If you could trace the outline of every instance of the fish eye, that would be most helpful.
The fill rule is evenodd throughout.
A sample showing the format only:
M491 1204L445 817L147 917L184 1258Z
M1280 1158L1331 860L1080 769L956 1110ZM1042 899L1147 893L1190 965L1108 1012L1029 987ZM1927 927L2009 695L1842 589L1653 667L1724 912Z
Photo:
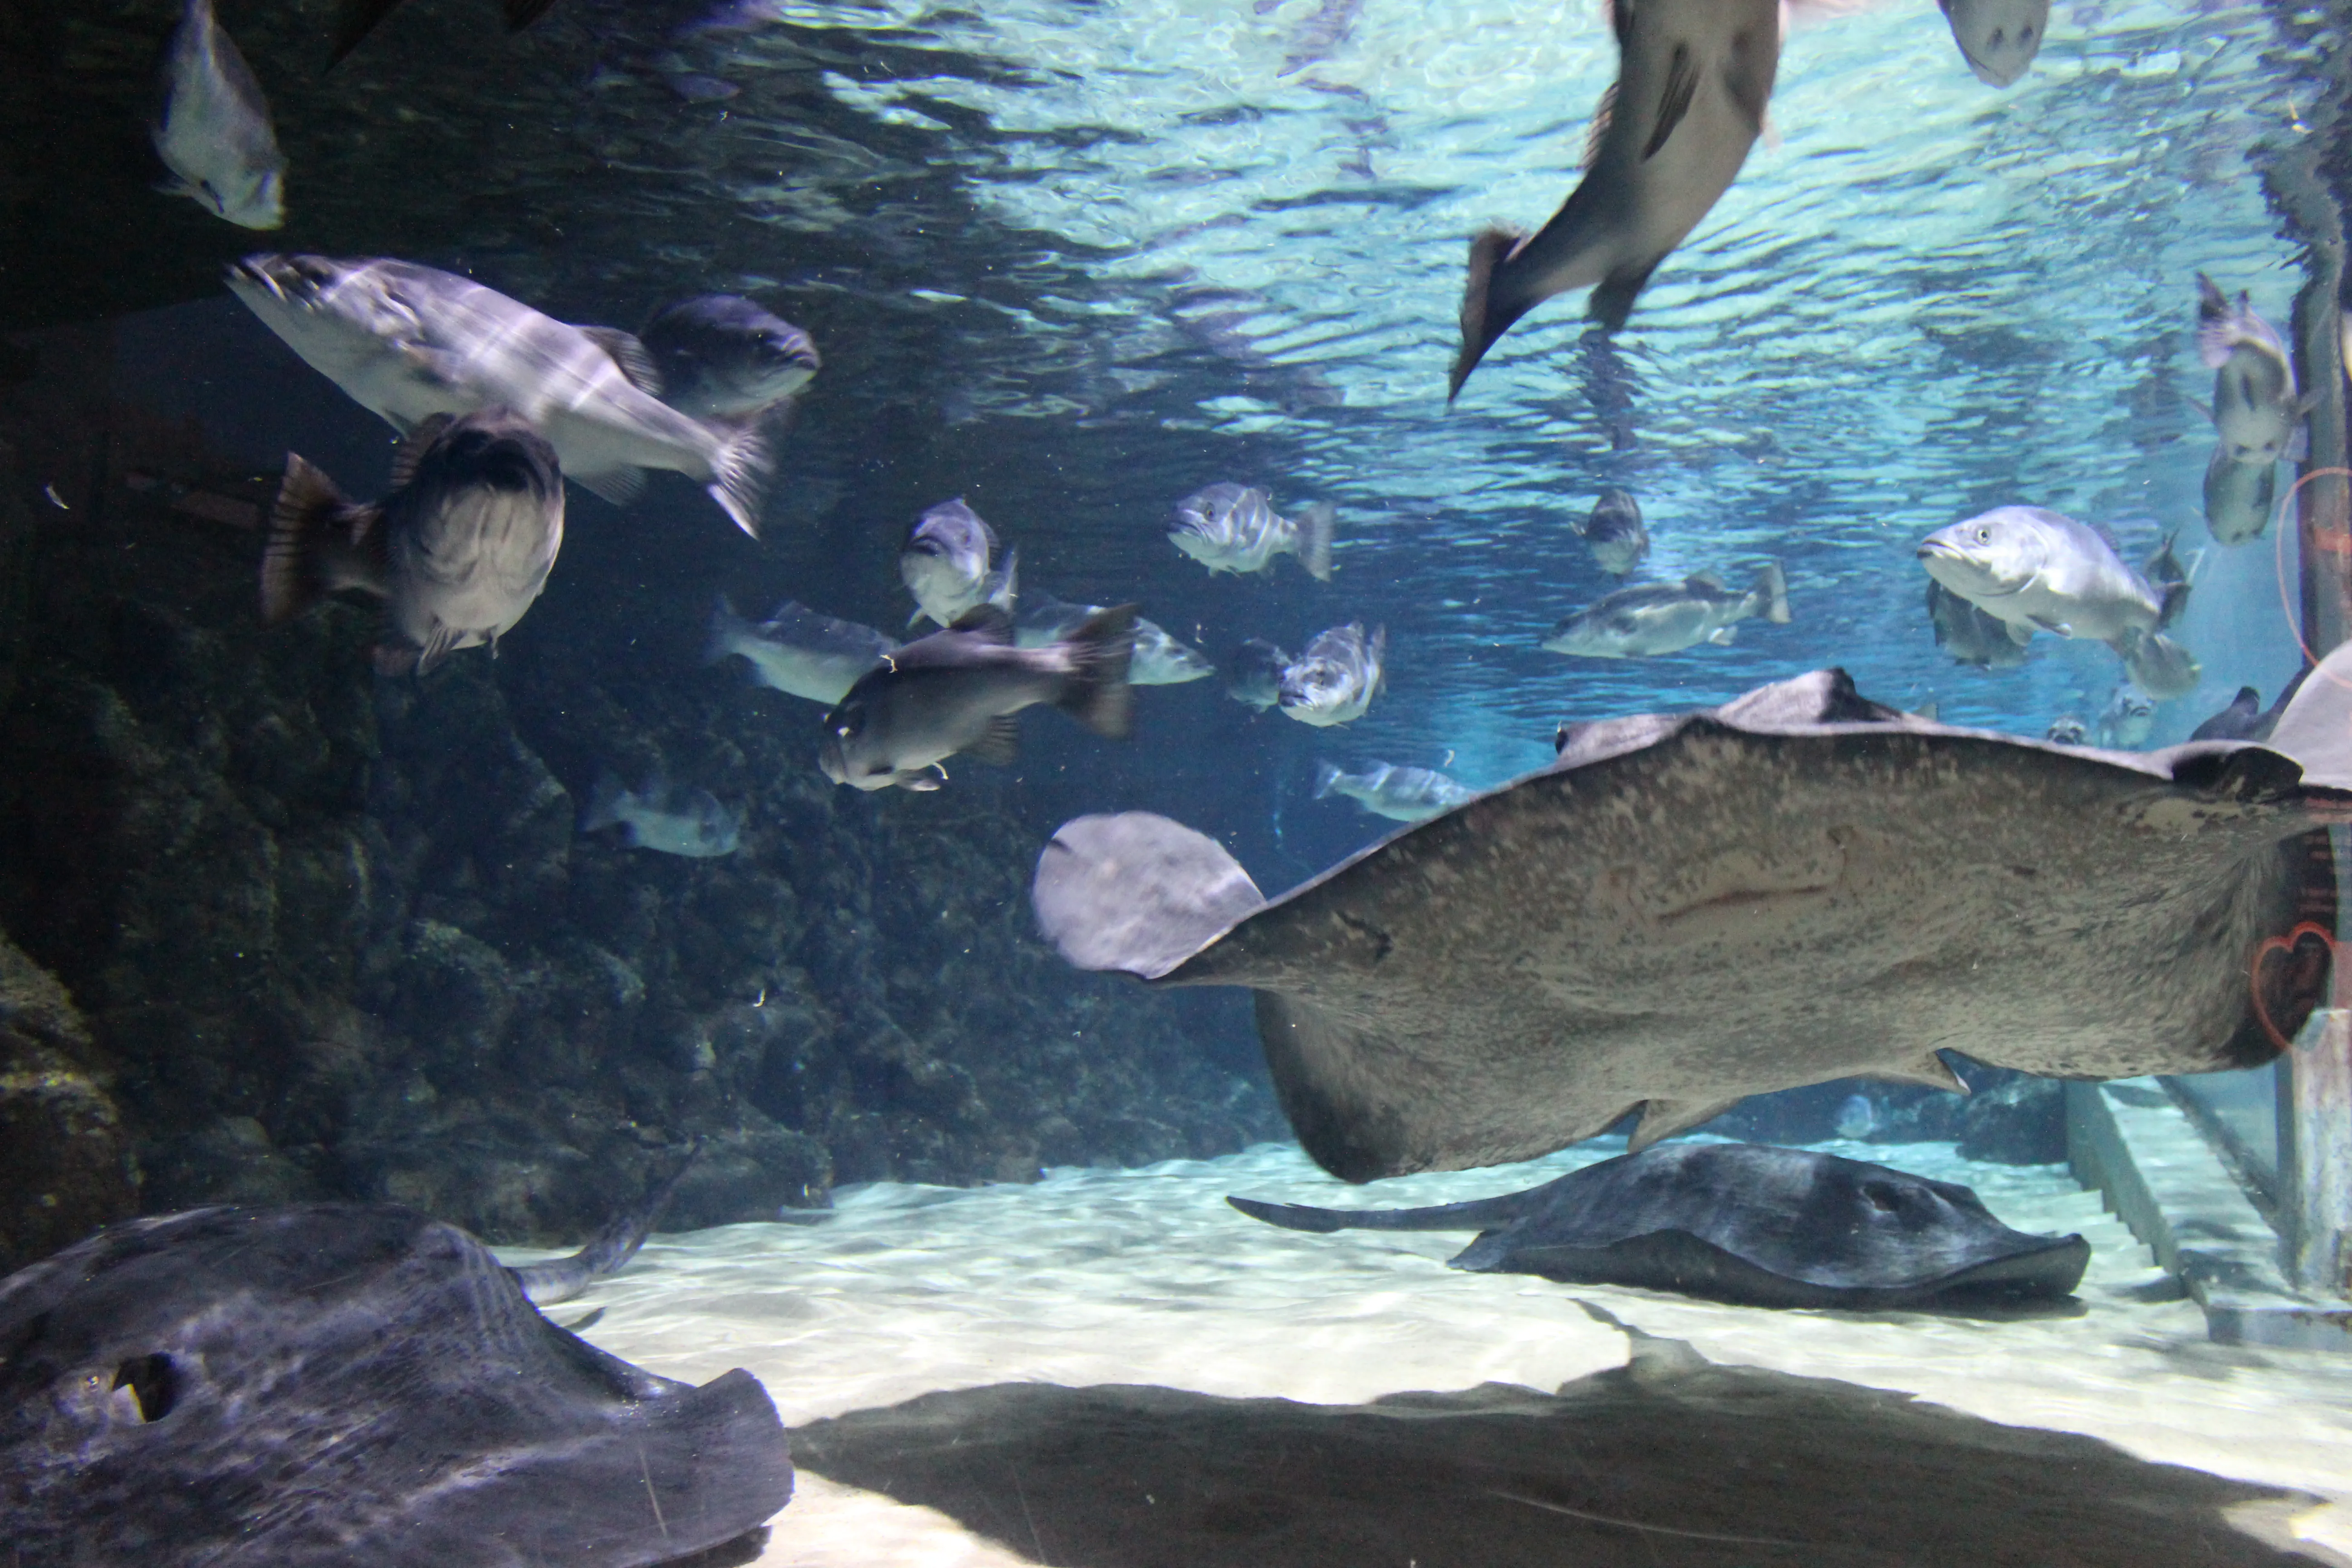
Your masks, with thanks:
M1980 527L1977 531L1977 538L1979 542L1990 542L1991 536L1990 527Z

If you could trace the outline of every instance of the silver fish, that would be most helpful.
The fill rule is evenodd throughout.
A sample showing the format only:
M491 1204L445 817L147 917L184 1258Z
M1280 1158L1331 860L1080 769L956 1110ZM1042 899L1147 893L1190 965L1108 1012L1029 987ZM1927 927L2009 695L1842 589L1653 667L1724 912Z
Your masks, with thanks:
M282 191L284 160L277 142L268 101L236 44L215 20L211 0L188 0L168 49L162 78L160 111L150 131L155 150L173 178L158 188L194 199L217 216L247 229L272 230L284 223Z
M1131 686L1156 686L1181 684L1213 676L1215 668L1195 650L1178 640L1155 623L1139 616L1134 623L1133 652L1128 679ZM1070 604L1049 595L1037 595L1025 601L1016 619L1016 647L1041 647L1063 639L1087 618L1102 611L1107 606Z
M958 752L997 765L1012 763L1018 750L1017 711L1040 703L1055 704L1100 736L1122 739L1129 731L1131 698L1128 679L1134 616L1133 605L1102 611L1084 620L1066 640L1033 649L1014 647L1012 616L997 605L976 606L951 626L902 647L859 680L824 720L819 763L827 778L867 792L893 786L919 791L938 790L947 774L938 764Z
M2053 720L2045 731L2045 740L2053 744L2080 746L2087 742L2088 729L2084 721L2077 716L2067 713Z
M1917 556L1930 577L2001 622L2018 645L2029 643L2034 630L2117 644L2127 628L2153 632L2168 624L2187 589L2181 583L2161 595L2121 559L2111 542L2097 531L2047 509L2008 505L1936 531L1918 545Z
M487 409L456 419L438 415L415 426L395 463L394 490L373 505L351 504L324 472L289 453L261 567L261 606L265 624L278 625L340 588L356 587L385 598L397 641L378 649L377 665L385 671L425 674L457 648L496 645L539 597L562 542L564 509L562 476L554 450L529 424L507 409Z
M2153 732L2157 704L2148 695L2121 682L2112 691L2108 703L2098 718L2094 732L2098 745L2111 749L2136 750L2144 747Z
M1336 514L1329 503L1317 501L1301 507L1295 521L1276 515L1266 490L1222 481L1205 488L1175 503L1175 523L1167 535L1179 551L1206 566L1211 573L1252 573L1266 569L1277 554L1291 553L1318 581L1329 581Z
M434 414L462 414L490 405L509 406L539 429L553 447L568 477L610 502L625 503L641 489L645 468L674 469L701 483L738 525L756 538L760 493L769 459L758 432L700 423L661 403L628 375L613 345L631 339L562 323L499 292L453 274L394 259L340 260L318 256L264 253L230 268L227 287L296 353L360 403L404 432Z
M1463 343L1449 379L1449 402L1495 342L1538 303L1557 294L1591 285L1587 314L1612 331L1622 326L1643 284L1729 187L1760 132L1776 75L1781 37L1778 0L1615 0L1611 15L1621 54L1621 71L1596 114L1582 181L1550 221L1532 237L1492 227L1473 240L1461 320Z
M1931 578L1927 585L1926 602L1937 644L1945 649L1957 663L1986 668L2014 668L2026 662L2026 648L2012 640L2006 625Z
M1328 763L1318 764L1316 798L1339 795L1355 800L1366 812L1398 821L1418 822L1441 814L1472 799L1475 792L1434 771L1374 763L1363 773L1349 773Z
M1384 688L1385 627L1375 627L1368 637L1360 622L1319 632L1299 657L1286 667L1279 677L1279 707L1285 715L1318 728L1349 722L1363 715L1375 695Z
M627 846L688 858L716 858L734 853L739 846L743 810L728 808L705 791L697 788L675 794L657 777L642 793L623 789L618 779L608 772L600 776L580 824L580 832L590 833L618 825Z
M2228 441L2218 441L2206 470L2201 494L2210 534L2217 543L2229 546L2261 538L2269 524L2275 504L2276 463L2261 459L2242 463L2232 460Z
M1262 639L1251 638L1243 642L1228 660L1227 695L1235 700L1261 710L1276 707L1280 700L1281 673L1291 662L1290 656L1277 647Z
M722 598L714 608L703 660L708 665L739 655L749 662L756 684L828 705L840 701L859 677L899 647L896 641L869 626L825 616L790 600L778 606L768 621L755 626L743 618Z
M821 367L821 359L808 334L750 300L734 295L714 294L685 300L660 310L637 335L661 377L663 401L694 417L739 421L759 417L803 392Z
M1730 645L1736 622L1759 616L1777 625L1791 620L1784 574L1777 563L1766 563L1746 592L1731 591L1713 574L1696 574L1678 584L1649 584L1621 589L1557 624L1540 645L1549 651L1584 658L1633 658L1659 656L1685 649L1704 641L1718 645Z
M2132 682L2157 700L2168 700L2183 697L2194 690L2201 679L2201 665L2188 650L2163 633L2127 628L2114 645Z
M1959 51L1973 73L1981 80L1997 88L2005 88L2021 78L2032 65L2046 36L2051 0L1938 0Z
M912 527L899 555L900 577L918 603L908 625L928 617L942 627L950 626L972 609L985 603L1010 611L1017 597L1017 550L1007 552L1003 568L992 571L990 563L999 542L992 529L960 498L929 508Z
M2242 291L2234 306L2210 278L2200 272L2197 341L2200 363L2216 373L2212 405L2206 412L2215 425L2229 460L2242 464L2301 460L2307 447L2302 423L2315 399L2299 396L2288 352L2276 331L2252 309L2248 294Z
M1577 531L1584 539L1597 563L1605 571L1619 576L1630 574L1649 553L1650 541L1638 502L1631 493L1619 488L1604 491Z

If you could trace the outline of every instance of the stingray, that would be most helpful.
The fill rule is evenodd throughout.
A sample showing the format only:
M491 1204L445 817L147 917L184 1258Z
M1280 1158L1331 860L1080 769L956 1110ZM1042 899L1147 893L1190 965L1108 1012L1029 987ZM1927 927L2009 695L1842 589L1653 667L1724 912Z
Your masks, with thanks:
M1958 1089L1938 1049L2048 1077L2105 1078L2252 1067L2282 1052L2326 988L2336 885L2325 827L2352 815L2352 647L2307 682L2267 743L2199 742L2141 754L2068 747L1937 723L1861 698L1843 670L1818 671L1695 714L1633 717L1572 727L1554 764L1391 837L1269 903L1223 847L1185 826L1144 812L1080 817L1062 826L1040 857L1032 895L1044 933L1078 968L1126 972L1158 984L1249 986L1271 1073L1294 1131L1318 1164L1347 1180L1525 1160L1591 1136L1638 1110L1633 1149L1706 1121L1745 1096L1858 1075Z
M530 1305L520 1280L467 1233L396 1205L320 1204L274 1207L216 1207L123 1223L0 1281L0 1535L22 1568L106 1563L156 1568L625 1568L672 1562L745 1537L787 1503L793 1476L779 1417L760 1383L740 1368L697 1387L646 1373L550 1323Z
M2083 1237L2026 1235L2000 1224L1970 1188L1824 1153L1754 1143L1671 1143L1600 1162L1530 1190L1482 1200L1404 1210L1342 1210L1228 1198L1235 1209L1273 1225L1303 1231L1475 1229L1482 1232L1449 1266L1471 1271L1533 1274L1565 1282L1623 1284L1759 1306L1869 1310L2063 1299L2078 1285L2090 1254Z

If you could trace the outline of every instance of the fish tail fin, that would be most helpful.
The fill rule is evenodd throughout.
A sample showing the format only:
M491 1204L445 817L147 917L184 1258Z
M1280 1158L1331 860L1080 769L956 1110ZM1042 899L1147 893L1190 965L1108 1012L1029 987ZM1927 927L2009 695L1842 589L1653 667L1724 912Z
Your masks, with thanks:
M772 461L766 437L757 425L731 426L714 421L707 426L720 437L713 481L707 487L709 494L748 536L758 539L760 511Z
M2207 369L2218 369L2226 363L2239 337L2238 318L2226 294L2206 275L2200 272L2196 277L2200 295L2196 342L2200 361Z
M1302 507L1295 521L1297 531L1297 553L1309 574L1319 581L1329 581L1332 574L1332 551L1336 529L1336 510L1330 502L1316 501Z
M1523 306L1514 308L1496 299L1495 276L1498 268L1523 237L1519 232L1497 226L1486 229L1472 240L1465 296L1460 316L1462 344L1449 376L1448 403L1453 401L1490 347L1525 310Z
M325 471L290 452L273 509L260 571L260 607L264 625L277 626L340 588L358 585L381 594L383 589L383 573L368 556L366 546L374 533L375 508L352 506Z
M1138 606L1130 605L1101 610L1075 626L1066 642L1073 667L1056 705L1097 734L1111 739L1124 739L1130 731L1132 698L1129 680Z
M2191 585L2184 581L2165 584L2156 627L2160 630L2169 626L2186 605Z
M988 602L1009 611L1015 609L1018 596L1018 550L1017 546L1008 550L1001 570L990 574Z
M722 594L715 603L709 624L708 636L700 660L706 666L718 663L735 653L743 635L749 628L749 623L734 611L728 598Z
M592 789L588 804L581 818L579 830L583 833L595 832L622 821L619 809L624 791L619 777L608 768L601 771Z
M1642 263L1612 271L1595 286L1588 299L1586 315L1612 333L1623 328L1637 297L1664 258L1663 254Z
M1757 574L1751 596L1764 618L1774 624L1789 624L1791 618L1784 571L1778 562L1768 562Z
M1336 766L1327 762L1317 763L1317 783L1313 797L1319 799L1327 797L1333 793L1337 782L1341 775L1341 771Z

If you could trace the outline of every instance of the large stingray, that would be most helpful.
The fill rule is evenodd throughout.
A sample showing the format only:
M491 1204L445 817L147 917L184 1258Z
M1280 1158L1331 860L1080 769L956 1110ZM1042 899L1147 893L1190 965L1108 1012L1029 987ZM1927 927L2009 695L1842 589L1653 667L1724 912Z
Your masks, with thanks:
M1171 984L1248 985L1274 1079L1294 1129L1317 1162L1347 1180L1526 1159L1592 1135L1638 1108L1634 1149L1704 1121L1744 1096L1855 1075L1958 1087L1934 1053L1942 1047L2036 1074L2093 1078L2210 1070L2264 1062L2283 1048L2325 989L2336 885L2324 826L2352 815L2352 651L2339 650L2305 687L2266 745L2207 742L2140 754L2064 747L1934 723L1862 699L1837 669L1764 688L1709 712L1610 721L1572 729L1555 764L1400 833L1268 904L1221 846L1170 819L1139 812L1066 822L1042 855L1032 894L1045 932L1074 964Z
M745 1536L786 1504L793 1484L785 1436L765 1391L741 1369L697 1388L640 1371L548 1322L528 1302L519 1279L467 1233L394 1205L322 1204L274 1208L214 1207L120 1225L0 1281L0 1533L13 1568L112 1563L156 1568L625 1568L669 1562Z
M1532 1274L1567 1282L1620 1283L1763 1306L1880 1309L2065 1297L2080 1282L2090 1251L2081 1236L2032 1236L2001 1226L1971 1189L1827 1153L1754 1144L1697 1142L1663 1145L1598 1163L1529 1190L1486 1199L1406 1210L1343 1210L1228 1198L1243 1214L1291 1229L1479 1230L1481 1235L1450 1262L1461 1270Z

